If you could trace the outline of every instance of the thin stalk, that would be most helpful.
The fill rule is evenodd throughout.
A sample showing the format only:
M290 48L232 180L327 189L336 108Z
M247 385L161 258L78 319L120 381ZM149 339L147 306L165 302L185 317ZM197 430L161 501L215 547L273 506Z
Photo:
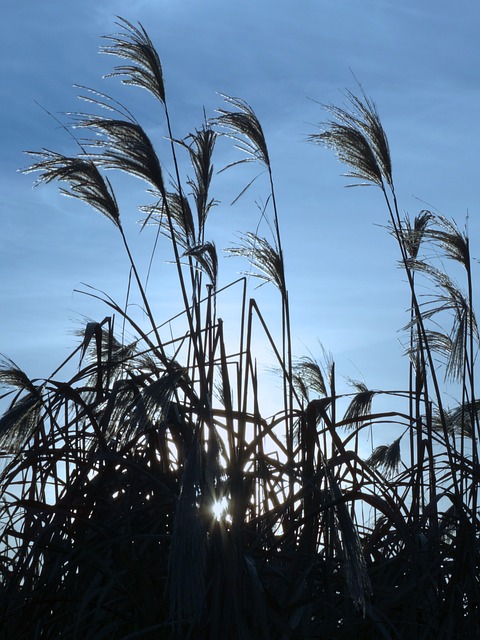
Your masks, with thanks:
M268 165L268 171L274 216L274 226L276 234L276 240L282 271L282 278L283 288L281 292L282 298L282 348L284 361L286 361L286 376L283 377L284 395L285 410L286 414L286 426L287 446L290 456L293 456L293 383L293 371L290 316L288 293L285 280L285 267L281 237L272 171L269 163Z
M467 235L466 239L467 259L466 263L467 279L467 292L469 304L468 327L468 348L469 352L466 361L468 366L468 370L470 386L469 392L470 398L470 419L471 429L472 465L474 469L478 467L478 443L477 438L480 438L480 425L476 403L475 395L474 358L474 330L475 324L473 308L473 288L469 244L469 239ZM476 515L478 504L478 482L472 482L472 511L475 515L474 522L474 531L476 532L478 524Z
M188 299L181 263L180 256L174 231L172 218L169 210L168 203L166 203L166 208L174 255L176 265L185 309L194 347L195 359L198 364L199 370L201 392L199 397L203 398L203 393L207 391L205 388L206 383L205 372L203 366L205 355L203 352L200 339L198 333L195 329L192 316L190 312L190 306ZM176 178L180 195L181 193L181 183L172 130L169 113L166 101L164 103L164 109L169 137ZM195 276L190 257L190 270L192 285L195 281ZM194 305L194 310L198 312L197 303L197 299L194 286L193 285ZM183 202L181 198L182 208Z
M165 366L169 366L169 362L164 351L163 344L160 337L148 299L133 258L122 226L118 225L119 230L130 262L131 268L141 295L147 316L152 326L153 331Z

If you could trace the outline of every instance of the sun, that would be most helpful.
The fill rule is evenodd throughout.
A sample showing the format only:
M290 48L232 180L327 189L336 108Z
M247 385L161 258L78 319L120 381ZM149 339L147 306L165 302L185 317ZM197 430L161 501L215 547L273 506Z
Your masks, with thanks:
M211 507L213 515L216 520L220 520L224 518L228 503L226 496L214 502Z

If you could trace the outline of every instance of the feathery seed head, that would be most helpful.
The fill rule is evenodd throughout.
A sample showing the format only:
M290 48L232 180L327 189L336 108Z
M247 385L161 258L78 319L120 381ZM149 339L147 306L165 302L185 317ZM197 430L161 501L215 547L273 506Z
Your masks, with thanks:
M325 129L319 134L313 134L308 138L311 142L333 148L342 162L350 166L352 170L344 175L363 181L363 184L374 184L382 188L386 182L393 190L393 184L391 162L388 141L382 126L374 103L363 94L361 99L348 91L347 96L351 106L350 110L330 105L325 105L326 110L331 113L333 120L325 125Z
M422 210L419 215L415 216L413 225L407 213L404 219L402 226L400 230L400 234L408 256L413 259L417 259L421 244L425 236L427 229L433 218L433 214L426 210ZM396 235L394 229L391 229L392 235Z
M90 205L111 220L117 227L121 227L118 205L109 181L101 175L95 163L90 159L68 157L52 151L46 150L40 152L26 152L30 155L35 156L41 159L24 170L24 173L41 172L35 184L48 183L56 179L69 185L69 189L61 188L60 191L65 195L77 198Z
M126 76L122 83L141 87L150 92L164 104L165 100L165 91L163 73L160 59L154 46L142 25L138 28L121 17L118 25L123 28L123 32L103 37L112 43L100 48L101 52L131 61L133 64L115 66L115 71L107 75L107 77Z
M94 148L101 148L102 152L95 155L95 161L106 169L117 169L129 173L145 180L155 187L161 194L165 194L161 165L150 140L146 133L139 124L125 120L113 119L95 116L88 116L76 126L90 129L104 137L92 140L89 144Z
M242 256L248 258L253 267L257 269L258 273L245 273L249 275L259 278L265 282L271 282L276 285L283 294L285 291L285 282L283 266L283 262L277 248L271 245L268 240L251 232L247 232L241 236L242 243L236 246L225 250L232 255Z
M248 155L250 160L256 160L263 164L269 169L270 163L268 151L262 127L252 108L243 99L231 97L221 94L225 101L235 107L237 111L231 111L224 109L217 109L218 117L213 120L215 124L226 130L224 134L230 137L237 142L237 147Z
M214 291L216 291L218 270L218 260L216 248L214 243L208 241L202 244L194 246L187 250L184 255L193 257L196 259L198 268L205 272L210 280Z
M381 445L376 447L366 462L373 468L383 468L387 476L396 473L401 462L400 449L400 444L401 436L389 445Z

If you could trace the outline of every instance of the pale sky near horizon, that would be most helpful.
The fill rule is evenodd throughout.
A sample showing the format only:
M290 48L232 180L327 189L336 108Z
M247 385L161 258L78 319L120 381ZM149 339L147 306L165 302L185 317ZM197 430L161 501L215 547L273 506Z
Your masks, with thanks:
M22 151L46 148L73 155L75 142L47 112L68 123L63 112L84 110L73 84L89 86L120 97L152 134L162 135L161 112L145 92L102 78L119 61L98 54L102 36L116 32L116 15L144 25L161 56L175 135L180 139L202 123L204 107L209 117L223 101L217 92L242 97L253 107L263 125L273 167L286 260L295 354L322 356L317 340L335 357L339 377L362 379L373 388L406 388L406 360L402 355L398 331L407 321L409 296L403 274L397 269L398 250L383 226L389 219L378 188L345 189L344 168L330 151L308 144L306 139L327 116L318 103L344 103L343 90L356 90L355 77L376 104L389 139L399 206L412 216L425 208L437 209L463 226L468 212L472 254L480 257L480 184L476 149L480 138L480 7L471 2L419 1L255 0L233 3L217 0L77 1L6 2L2 9L0 108L3 135L0 156L0 353L8 355L32 377L47 377L79 341L70 333L79 326L82 314L101 320L110 311L73 292L83 281L123 300L129 271L113 226L94 211L59 195L56 184L32 189L33 176L16 171L30 162ZM242 188L242 176L233 170L216 176L212 195L222 202L211 214L208 228L219 249L236 241L236 233L255 229L259 215L255 202L266 198L268 186L259 179L235 206L229 204ZM173 269L157 255L151 279L159 322L167 319L175 299ZM129 182L121 194L126 209L121 216L134 222L141 217L134 207L148 202L140 182ZM278 295L267 285L254 292L255 280L249 289L266 313L278 314ZM247 265L230 259L220 261L220 285L224 285ZM140 236L132 224L134 248L141 254L154 240ZM218 170L231 152L223 140L215 164Z

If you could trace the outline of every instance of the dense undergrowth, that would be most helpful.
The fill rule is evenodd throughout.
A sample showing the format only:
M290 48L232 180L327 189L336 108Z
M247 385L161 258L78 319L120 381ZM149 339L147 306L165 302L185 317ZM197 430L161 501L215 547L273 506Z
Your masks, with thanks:
M411 311L404 330L411 372L402 392L376 391L358 383L351 395L337 392L333 360L292 356L289 303L279 221L269 155L262 128L248 103L228 96L215 117L181 140L171 130L160 60L146 32L121 19L118 33L108 37L103 51L122 60L112 73L154 95L163 110L168 133L160 159L149 137L131 113L100 92L84 92L93 112L74 115L74 126L85 134L72 158L46 149L36 154L30 169L42 184L57 181L64 192L89 204L107 218L130 260L129 299L138 296L144 312L141 322L130 313L130 307L92 289L86 292L101 299L109 310L103 322L87 322L79 345L65 364L47 379L32 380L8 358L3 359L0 376L10 406L0 420L1 476L0 637L11 639L81 639L186 638L212 640L347 638L476 638L479 632L478 455L479 426L474 376L478 337L472 298L472 265L468 237L449 219L425 210L412 219L399 214L387 140L374 104L362 93L348 94L349 108L327 107L331 119L310 141L333 148L356 182L376 185L383 196L411 296ZM278 288L281 332L274 338L255 299L249 296L246 277L219 289L217 249L208 238L208 215L216 199L210 192L216 141L226 134L239 149L238 162L259 162L267 178L267 200L262 214L269 222L270 238L248 231L230 251L250 262L251 273ZM146 181L151 202L143 211L145 225L170 240L178 283L180 311L174 319L155 318L123 225L117 199L104 170L125 172ZM282 402L273 416L261 415L263 389L252 344L255 331L276 355ZM227 342L219 312L224 292L233 286L238 293L239 336ZM391 424L401 436L376 448L367 460L359 456L359 440L366 430ZM392 397L392 411L374 412L375 396ZM72 378L61 378L71 362L81 363ZM190 161L190 177L181 178L182 155ZM461 274L464 280L459 286L450 274Z

